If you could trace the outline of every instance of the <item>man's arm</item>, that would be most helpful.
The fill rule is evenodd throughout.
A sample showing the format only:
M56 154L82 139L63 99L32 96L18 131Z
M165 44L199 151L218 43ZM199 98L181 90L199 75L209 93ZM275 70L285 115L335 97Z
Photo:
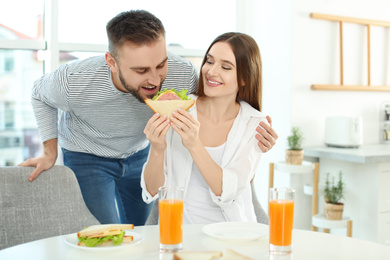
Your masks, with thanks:
M258 132L255 136L258 141L258 145L263 152L267 152L272 149L272 148L276 143L278 136L274 129L272 127L272 120L270 116L266 116L267 120L269 124L269 125L262 121L256 129L257 133Z
M65 91L68 87L68 69L67 65L63 65L55 71L49 74L46 74L34 82L31 99L35 117L40 135L43 142L44 152L41 156L29 159L17 166L31 166L36 168L29 177L29 181L35 180L42 171L49 169L55 164L57 158L58 128L58 107L68 112L70 103L67 94L70 91Z
M17 166L29 166L36 167L36 168L31 174L29 177L29 181L31 181L35 180L42 171L49 169L54 165L57 158L57 138L53 139L51 139L43 143L44 147L44 152L41 156L29 159L22 163Z

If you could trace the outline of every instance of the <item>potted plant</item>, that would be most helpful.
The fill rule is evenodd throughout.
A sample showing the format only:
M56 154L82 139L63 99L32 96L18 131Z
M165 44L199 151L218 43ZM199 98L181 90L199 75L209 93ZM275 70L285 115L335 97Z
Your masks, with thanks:
M342 178L342 171L340 171L339 174L339 178L337 184L335 183L335 179L333 175L332 180L330 183L329 177L329 173L327 173L324 192L325 196L325 201L324 210L325 216L327 219L334 220L341 220L343 215L344 203L339 202L344 196L344 189L345 185Z
M292 127L291 131L291 135L287 137L288 145L289 149L286 150L286 163L289 164L297 165L301 165L303 160L304 151L301 146L302 144L303 139L303 135L299 128L297 127Z

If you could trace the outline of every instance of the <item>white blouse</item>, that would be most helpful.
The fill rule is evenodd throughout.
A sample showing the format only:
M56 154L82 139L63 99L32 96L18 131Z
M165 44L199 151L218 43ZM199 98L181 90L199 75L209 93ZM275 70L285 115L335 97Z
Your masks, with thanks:
M226 221L256 222L256 217L252 201L252 196L250 182L253 178L260 162L262 152L255 137L256 132L256 128L261 121L266 122L266 118L262 113L251 107L247 102L240 101L240 110L236 118L228 135L220 164L222 171L222 191L221 196L216 196L209 188L208 190L211 200L219 206ZM194 163L191 155L187 149L182 145L181 138L171 127L166 136L167 148L165 152L164 167L165 181L164 186L179 186L184 187L184 197L187 198L192 172L192 168ZM159 197L157 193L154 197L147 191L143 170L141 178L142 195L143 199L146 203L150 203ZM188 111L197 119L196 107L196 104ZM189 214L185 209L184 218L190 221ZM197 96L191 95L191 98L197 100ZM187 203L185 199L184 206Z

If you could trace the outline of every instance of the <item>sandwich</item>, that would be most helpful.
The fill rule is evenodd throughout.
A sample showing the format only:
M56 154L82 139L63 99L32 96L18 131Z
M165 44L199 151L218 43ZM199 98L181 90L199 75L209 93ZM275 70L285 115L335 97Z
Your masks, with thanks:
M94 247L104 245L119 245L123 243L128 243L133 241L133 236L125 236L125 230L135 229L133 224L105 224L103 225L98 225L90 226L78 232L77 234L79 241L78 246Z
M184 110L187 110L193 106L196 100L190 99L187 95L187 90L185 89L178 91L174 89L169 90L163 89L158 92L152 99L145 99L145 103L156 113L158 113L161 115L166 115L168 119L172 116L172 113L180 108Z

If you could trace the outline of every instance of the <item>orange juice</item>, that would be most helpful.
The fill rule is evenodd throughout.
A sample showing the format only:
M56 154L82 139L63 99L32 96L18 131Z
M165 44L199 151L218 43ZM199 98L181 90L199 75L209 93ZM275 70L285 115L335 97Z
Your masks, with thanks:
M160 236L160 243L167 245L173 245L182 243L183 229L183 200L173 199L163 199L159 201L159 214Z
M269 200L269 226L270 230L269 235L269 240L270 244L277 246L287 246L291 245L292 239L293 220L294 212L294 200L278 199L276 200Z

